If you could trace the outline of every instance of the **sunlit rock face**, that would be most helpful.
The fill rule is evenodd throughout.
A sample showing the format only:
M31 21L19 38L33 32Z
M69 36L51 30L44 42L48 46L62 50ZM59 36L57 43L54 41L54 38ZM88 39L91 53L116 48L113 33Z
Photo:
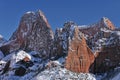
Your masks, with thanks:
M86 41L82 33L80 33L78 28L76 27L74 31L74 35L73 39L69 42L68 57L67 55L65 66L68 70L79 73L81 72L85 73L89 72L90 65L94 62L94 55L87 45L86 42Z

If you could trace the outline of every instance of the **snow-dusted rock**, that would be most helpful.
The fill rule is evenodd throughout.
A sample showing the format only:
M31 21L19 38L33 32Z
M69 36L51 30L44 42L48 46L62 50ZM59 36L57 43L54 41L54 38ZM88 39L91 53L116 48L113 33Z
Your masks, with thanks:
M29 12L25 13L22 17L18 28L13 34L10 39L9 43L8 43L4 46L8 46L9 48L9 52L14 51L16 51L20 49L27 51L38 51L43 58L48 58L51 52L50 51L52 45L53 37L53 33L49 24L45 16L42 11L38 10L40 11L34 12ZM45 54L42 54L43 53Z

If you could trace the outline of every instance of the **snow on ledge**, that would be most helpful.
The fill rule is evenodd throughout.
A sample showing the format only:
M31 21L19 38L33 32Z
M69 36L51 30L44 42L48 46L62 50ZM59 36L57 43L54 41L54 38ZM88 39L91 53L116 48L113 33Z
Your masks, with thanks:
M31 61L31 55L22 50L18 52L16 58L16 62L17 62L24 59L26 57L28 57Z

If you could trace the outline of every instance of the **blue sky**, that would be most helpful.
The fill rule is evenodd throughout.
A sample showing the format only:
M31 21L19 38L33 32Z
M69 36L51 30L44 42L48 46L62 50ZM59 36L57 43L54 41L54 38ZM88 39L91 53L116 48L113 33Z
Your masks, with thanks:
M95 23L96 22L101 18L104 16L108 17L116 26L120 26L120 0L0 0L0 34L4 36L4 38L9 39L12 34L17 28L19 24L20 19L23 14L28 11L36 11L39 9L43 11L47 18L53 30L58 27L62 27L63 24L67 21L73 21L79 25Z

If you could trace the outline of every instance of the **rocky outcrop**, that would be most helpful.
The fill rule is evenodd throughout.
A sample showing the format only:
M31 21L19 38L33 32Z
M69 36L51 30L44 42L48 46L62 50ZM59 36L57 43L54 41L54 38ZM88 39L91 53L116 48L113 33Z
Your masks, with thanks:
M90 66L94 61L94 55L87 45L86 42L86 41L82 33L81 34L78 28L79 27L75 27L74 33L74 37L73 38L69 43L68 55L66 61L65 66L68 70L79 73L82 72L84 73L89 72L89 68Z

